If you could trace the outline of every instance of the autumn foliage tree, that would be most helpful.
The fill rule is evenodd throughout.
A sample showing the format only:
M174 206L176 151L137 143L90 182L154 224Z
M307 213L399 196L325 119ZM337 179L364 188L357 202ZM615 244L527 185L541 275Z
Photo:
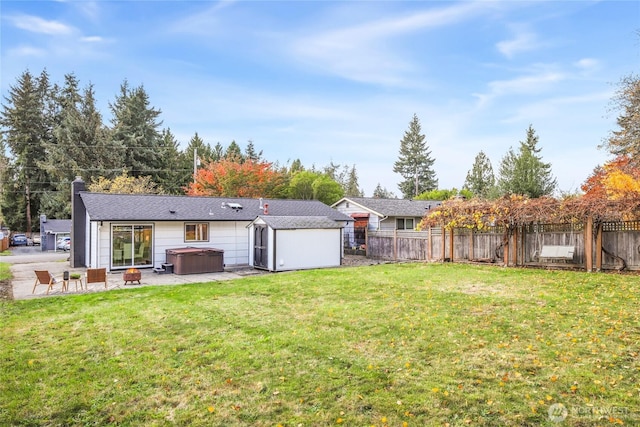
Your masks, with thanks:
M232 159L223 158L217 161L209 162L197 171L195 179L186 189L187 195L194 196L233 197L244 197L255 198L260 197L277 198L282 197L283 189L286 180L284 175L273 168L271 163L250 160L239 162Z
M618 200L626 198L640 198L640 170L630 156L621 155L602 166L597 167L581 187L587 198L594 199L601 198L613 200Z
M152 180L150 176L144 176L134 177L127 174L129 173L125 170L122 174L112 179L101 177L93 180L89 187L89 191L103 193L130 194L164 194L164 190L154 182Z

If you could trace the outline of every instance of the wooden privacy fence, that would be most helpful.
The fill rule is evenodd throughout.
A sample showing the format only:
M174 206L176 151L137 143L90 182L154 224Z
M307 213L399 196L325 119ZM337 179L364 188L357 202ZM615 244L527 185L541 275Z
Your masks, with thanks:
M640 270L640 221L617 222L595 225L588 219L585 223L559 224L535 224L518 227L505 234L505 228L494 227L481 231L460 228L451 230L433 227L423 231L367 231L365 238L366 255L375 259L437 261L467 261L500 263L507 266L542 266L581 267L588 271L621 269ZM542 248L546 246L561 247L572 247L574 256L568 260L550 259L541 257Z

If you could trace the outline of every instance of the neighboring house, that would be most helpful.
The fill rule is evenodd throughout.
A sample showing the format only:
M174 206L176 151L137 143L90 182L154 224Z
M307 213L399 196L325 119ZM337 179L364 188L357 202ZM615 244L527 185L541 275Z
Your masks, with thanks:
M72 267L106 267L109 271L130 268L160 268L166 261L166 250L184 247L213 248L224 250L224 265L229 266L254 265L255 238L254 233L256 226L269 223L272 230L293 230L298 235L279 241L275 249L279 266L281 259L285 267L312 268L319 265L284 258L285 253L301 256L300 245L315 247L321 252L314 255L324 259L324 250L332 252L330 256L332 266L340 265L342 257L342 245L315 244L313 229L306 228L287 228L283 222L273 223L282 217L289 217L293 225L301 218L323 218L323 222L317 224L317 230L325 230L329 223L334 224L333 233L337 230L339 242L342 242L342 228L352 219L318 201L245 199L178 196L94 193L86 192L84 182L76 178L73 184L72 215L72 238L71 259ZM296 249L291 249L288 245L295 245ZM311 257L314 251L306 251ZM283 268L268 268L275 271Z
M53 251L57 251L56 243L59 238L69 236L71 232L71 225L72 221L69 219L49 219L44 215L40 215L40 245L43 252L52 250Z
M363 229L372 230L415 230L421 219L432 209L440 205L441 201L430 201L403 199L391 199L346 197L331 205L338 211L353 218L354 222L347 225L344 231L349 237L353 244L359 244L363 243L363 238L356 238L351 236L358 236L358 231Z

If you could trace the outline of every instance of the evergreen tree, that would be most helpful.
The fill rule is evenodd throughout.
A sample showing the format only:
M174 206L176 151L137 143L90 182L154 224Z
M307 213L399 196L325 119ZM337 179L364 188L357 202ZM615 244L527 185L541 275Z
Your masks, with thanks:
M415 113L409 125L409 129L405 131L404 136L400 143L400 147L398 160L394 163L394 167L393 171L400 174L404 179L398 186L402 193L404 198L410 198L418 195L423 192L437 188L437 181L434 170L432 169L434 162L430 155L431 154L425 142L425 135L421 133L421 128L420 121Z
M148 95L142 86L130 90L126 79L120 87L120 92L115 101L109 105L113 116L112 123L112 133L111 137L114 142L119 143L124 147L124 168L134 177L149 175L154 182L160 173L162 167L160 146L161 138L158 129L161 125L161 121L158 121L161 112L150 106Z
M45 143L52 138L53 120L51 116L51 88L47 72L43 71L39 77L33 77L28 70L18 77L16 85L11 86L0 113L0 123L4 140L9 151L9 163L5 174L3 184L1 205L6 223L11 229L32 232L32 224L38 224L37 219L40 209L41 193L51 190L50 176L37 165L46 158Z
M179 144L169 128L163 130L161 134L162 172L159 177L158 184L168 194L183 194L190 181L193 179L192 160L188 154L194 151L187 149L185 153L179 151Z
M476 196L483 198L488 198L495 185L495 178L490 160L483 151L480 151L475 158L472 168L467 174L463 188L464 189L468 190Z
M385 188L382 187L380 183L378 183L373 193L373 198L380 198L384 199L397 198L395 194L393 192L389 191Z
M228 160L236 161L236 162L240 163L244 162L244 157L241 150L240 146L233 140L229 145L225 151L224 158Z
M621 110L621 113L617 119L618 130L612 132L603 145L613 154L617 156L622 155L627 155L637 163L640 158L640 77L632 75L623 78L620 83L617 91L612 101L616 109Z
M245 150L245 153L244 158L249 161L256 162L262 161L261 160L263 154L262 149L260 152L256 152L253 142L250 139Z
M218 142L214 147L212 152L211 161L217 161L223 159L225 151L224 148L220 142Z
M56 95L58 107L53 134L55 138L45 144L48 155L39 165L51 176L55 191L42 195L42 211L51 217L66 218L70 216L71 183L77 175L88 181L95 177L111 173L122 164L122 146L110 146L107 142L107 132L102 123L102 118L96 107L93 88L90 84L81 94L78 89L79 83L74 74L67 74L65 78L65 84Z
M512 194L513 192L515 177L515 173L517 158L512 146L511 146L501 160L499 171L499 175L497 183L500 195Z
M355 165L355 163L349 171L344 187L343 186L344 191L344 195L348 197L364 197L364 192L360 189Z
M196 163L207 163L221 159L217 156L211 146L202 139L197 132L196 132L189 142L184 151L185 163L188 168L192 171L191 174L193 174L194 157L196 159Z
M537 147L538 142L538 138L531 124L527 130L527 137L524 142L520 141L520 145L517 156L511 147L508 152L502 160L500 168L500 176L498 185L502 194L517 194L524 195L534 198L552 194L555 190L557 185L556 180L552 174L550 163L544 163L540 154L541 149Z
M295 159L291 164L289 171L292 175L293 174L297 172L305 170L305 169L300 159Z

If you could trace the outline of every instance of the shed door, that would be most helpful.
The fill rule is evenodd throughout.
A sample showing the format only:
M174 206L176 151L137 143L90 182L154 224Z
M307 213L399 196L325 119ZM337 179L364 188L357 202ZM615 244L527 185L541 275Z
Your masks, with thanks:
M268 268L268 261L267 232L268 228L264 225L254 225L254 267L264 268Z

